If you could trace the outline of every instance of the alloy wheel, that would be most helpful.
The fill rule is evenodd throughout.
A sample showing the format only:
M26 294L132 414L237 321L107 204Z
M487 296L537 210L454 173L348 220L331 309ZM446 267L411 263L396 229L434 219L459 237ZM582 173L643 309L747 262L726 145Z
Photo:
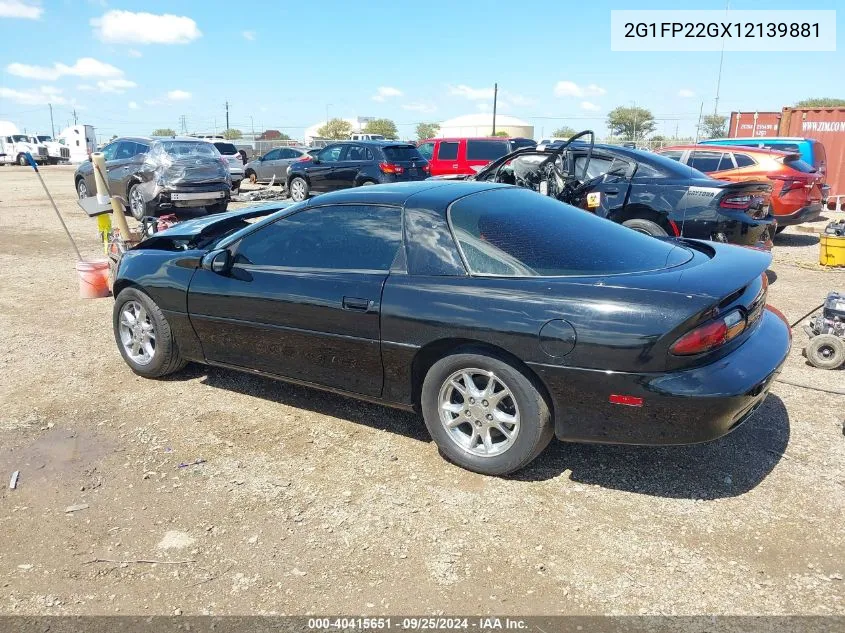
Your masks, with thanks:
M139 365L146 365L150 363L155 355L156 345L156 335L155 324L150 315L140 302L132 300L125 303L120 313L119 328L120 339L126 354L133 362Z
M462 449L476 456L487 457L504 453L514 444L520 428L520 415L518 405L509 386L493 372L475 368L467 368L455 372L444 381L439 392L439 406L440 420L450 439Z
M295 179L291 184L291 198L295 201L299 202L305 199L305 186L303 181L299 179Z
M84 180L79 180L77 187L78 196L80 200L88 197L88 191L87 186Z
M145 211L143 196L138 187L137 186L132 189L130 196L130 210L134 218L139 220L144 217Z

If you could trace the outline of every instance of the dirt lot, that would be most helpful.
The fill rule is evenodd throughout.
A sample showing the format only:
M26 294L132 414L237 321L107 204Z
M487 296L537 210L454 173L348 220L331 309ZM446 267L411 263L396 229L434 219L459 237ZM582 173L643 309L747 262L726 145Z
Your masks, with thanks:
M757 416L730 436L706 445L674 449L553 444L534 464L514 478L496 479L465 472L442 461L419 419L413 415L237 373L194 366L165 381L144 380L131 373L117 352L111 330L112 299L79 300L73 254L31 169L0 167L0 475L3 479L0 495L0 613L30 614L506 613L513 614L845 614L845 436L845 397L778 383ZM818 237L790 229L776 240L770 301L793 321L821 301L829 289L845 290L845 274L817 267ZM71 230L87 255L98 253L95 226L75 204L71 167L42 170ZM800 354L806 337L799 327L782 379L829 389L844 389L843 373L810 368ZM17 490L9 490L6 483L13 470L21 471Z

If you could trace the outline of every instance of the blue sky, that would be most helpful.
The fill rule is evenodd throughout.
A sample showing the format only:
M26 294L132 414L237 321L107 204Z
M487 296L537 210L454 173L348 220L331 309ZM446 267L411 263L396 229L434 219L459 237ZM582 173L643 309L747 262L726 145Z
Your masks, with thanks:
M98 136L148 133L161 126L179 130L182 114L190 132L225 128L224 102L229 101L231 126L248 131L275 127L295 137L327 115L388 117L397 122L401 137L410 138L417 122L441 120L490 108L493 82L499 82L501 112L529 120L538 136L565 124L577 129L593 128L603 136L607 111L632 101L653 111L660 134L692 134L703 101L705 113L713 110L720 53L622 53L609 50L610 9L725 9L725 0L692 2L618 1L578 3L560 0L532 3L428 0L415 3L375 0L356 4L341 1L224 3L195 1L100 2L89 0L0 0L0 17L1 31L0 117L30 131L50 132L48 102L52 102L57 133L67 124L75 107L81 123L95 124ZM841 80L845 57L841 44L837 52L767 53L725 52L719 111L724 114L734 110L776 110L809 96L845 97ZM837 9L837 32L845 31L842 0L818 0L800 8L797 2L732 0L731 9Z

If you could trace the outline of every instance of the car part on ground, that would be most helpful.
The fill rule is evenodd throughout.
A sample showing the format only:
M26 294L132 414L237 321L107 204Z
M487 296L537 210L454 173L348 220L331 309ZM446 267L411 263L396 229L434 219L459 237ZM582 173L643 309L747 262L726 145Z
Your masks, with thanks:
M803 327L810 340L805 350L808 361L815 367L826 369L835 369L845 364L845 294L830 292L825 300L822 313L815 316Z
M770 210L771 185L761 181L730 183L713 179L689 167L647 151L594 143L594 134L588 130L575 135L565 142L517 150L498 159L467 179L516 185L556 199L654 236L681 236L770 249L777 224Z
M734 182L760 180L772 183L771 207L778 224L777 231L781 232L788 226L817 220L822 213L823 175L801 159L799 154L766 149L707 145L683 145L661 148L657 153L689 166L716 179Z
M788 325L766 306L768 253L693 240L656 240L525 189L490 183L429 181L347 189L283 207L276 204L181 223L146 240L123 255L115 282L115 337L122 354L136 374L153 377L167 374L185 360L246 371L420 412L444 456L465 468L497 476L529 464L553 434L564 440L642 444L692 443L714 439L734 429L759 407L787 355L791 339Z
M321 193L365 185L424 180L430 175L429 164L419 153L414 145L397 141L345 141L328 145L314 154L310 152L291 165L288 171L286 187L294 201L301 201L312 193Z

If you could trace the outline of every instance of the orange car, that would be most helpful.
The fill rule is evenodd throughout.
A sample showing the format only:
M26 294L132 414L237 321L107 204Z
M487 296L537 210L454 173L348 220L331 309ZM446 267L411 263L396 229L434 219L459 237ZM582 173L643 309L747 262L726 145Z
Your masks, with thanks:
M824 177L812 166L800 159L800 154L771 150L738 146L684 145L663 148L655 152L690 166L714 178L733 182L749 180L767 180L773 184L771 201L773 213L777 220L779 233L787 226L818 220L822 210L822 189Z

